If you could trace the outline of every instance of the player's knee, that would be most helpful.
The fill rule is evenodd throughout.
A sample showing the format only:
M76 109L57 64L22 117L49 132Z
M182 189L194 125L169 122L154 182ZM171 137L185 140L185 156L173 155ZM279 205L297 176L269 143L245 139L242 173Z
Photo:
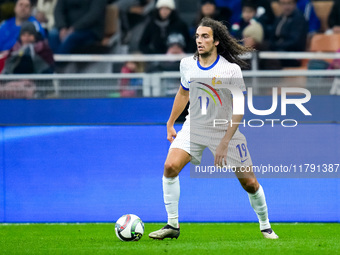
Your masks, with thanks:
M248 178L250 179L245 179L242 184L243 188L249 193L254 193L258 190L259 186L259 185L256 179L254 178Z
M178 174L180 170L178 166L174 162L170 162L166 161L164 165L164 176L167 177L176 177Z

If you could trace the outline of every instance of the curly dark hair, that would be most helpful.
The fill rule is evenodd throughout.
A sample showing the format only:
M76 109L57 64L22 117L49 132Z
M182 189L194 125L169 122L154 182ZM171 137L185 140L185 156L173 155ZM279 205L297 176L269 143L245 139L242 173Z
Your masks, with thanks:
M251 48L242 46L236 39L232 37L228 31L227 27L221 22L212 19L205 16L200 22L198 26L203 26L210 27L213 32L213 37L214 41L219 41L217 48L217 54L221 55L227 60L232 63L236 63L241 67L247 67L248 63L240 58L239 56L252 51L255 49ZM193 57L198 60L198 52L197 49Z

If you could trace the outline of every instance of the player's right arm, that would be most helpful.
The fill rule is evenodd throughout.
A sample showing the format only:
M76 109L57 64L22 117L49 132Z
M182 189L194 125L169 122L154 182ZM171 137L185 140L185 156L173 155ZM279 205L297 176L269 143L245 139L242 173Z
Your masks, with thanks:
M177 134L175 129L174 128L174 124L177 119L183 111L185 108L189 100L189 90L184 90L181 85L180 87L175 97L175 98L170 116L168 121L167 122L167 140L168 140L172 143Z

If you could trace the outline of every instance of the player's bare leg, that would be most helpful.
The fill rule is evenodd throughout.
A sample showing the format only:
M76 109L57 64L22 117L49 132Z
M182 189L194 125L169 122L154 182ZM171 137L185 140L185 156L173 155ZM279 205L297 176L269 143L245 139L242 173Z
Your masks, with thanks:
M268 211L264 192L262 186L258 182L255 175L252 170L252 166L249 166L247 172L240 172L240 168L236 169L236 175L240 183L244 189L248 194L250 203L258 217L260 225L261 232L265 238L270 239L275 239L279 238L271 228L268 217Z
M178 174L191 159L191 157L185 150L174 148L170 149L166 160L164 165L163 186L164 201L166 209L168 216L168 222L166 226L159 230L153 232L149 234L149 237L154 239L175 238L177 239L180 234L178 219L178 205L180 193L180 187Z
M165 162L164 167L164 176L168 178L174 177L178 176L178 175L183 168L190 162L191 158L190 154L183 150L178 148L172 148L174 149L170 149Z

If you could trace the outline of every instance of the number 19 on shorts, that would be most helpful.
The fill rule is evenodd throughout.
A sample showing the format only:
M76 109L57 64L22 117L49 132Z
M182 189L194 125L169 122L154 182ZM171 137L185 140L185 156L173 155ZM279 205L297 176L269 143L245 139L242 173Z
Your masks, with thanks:
M236 147L239 153L241 160L242 163L246 161L248 158L248 154L246 145L244 143L236 145Z

